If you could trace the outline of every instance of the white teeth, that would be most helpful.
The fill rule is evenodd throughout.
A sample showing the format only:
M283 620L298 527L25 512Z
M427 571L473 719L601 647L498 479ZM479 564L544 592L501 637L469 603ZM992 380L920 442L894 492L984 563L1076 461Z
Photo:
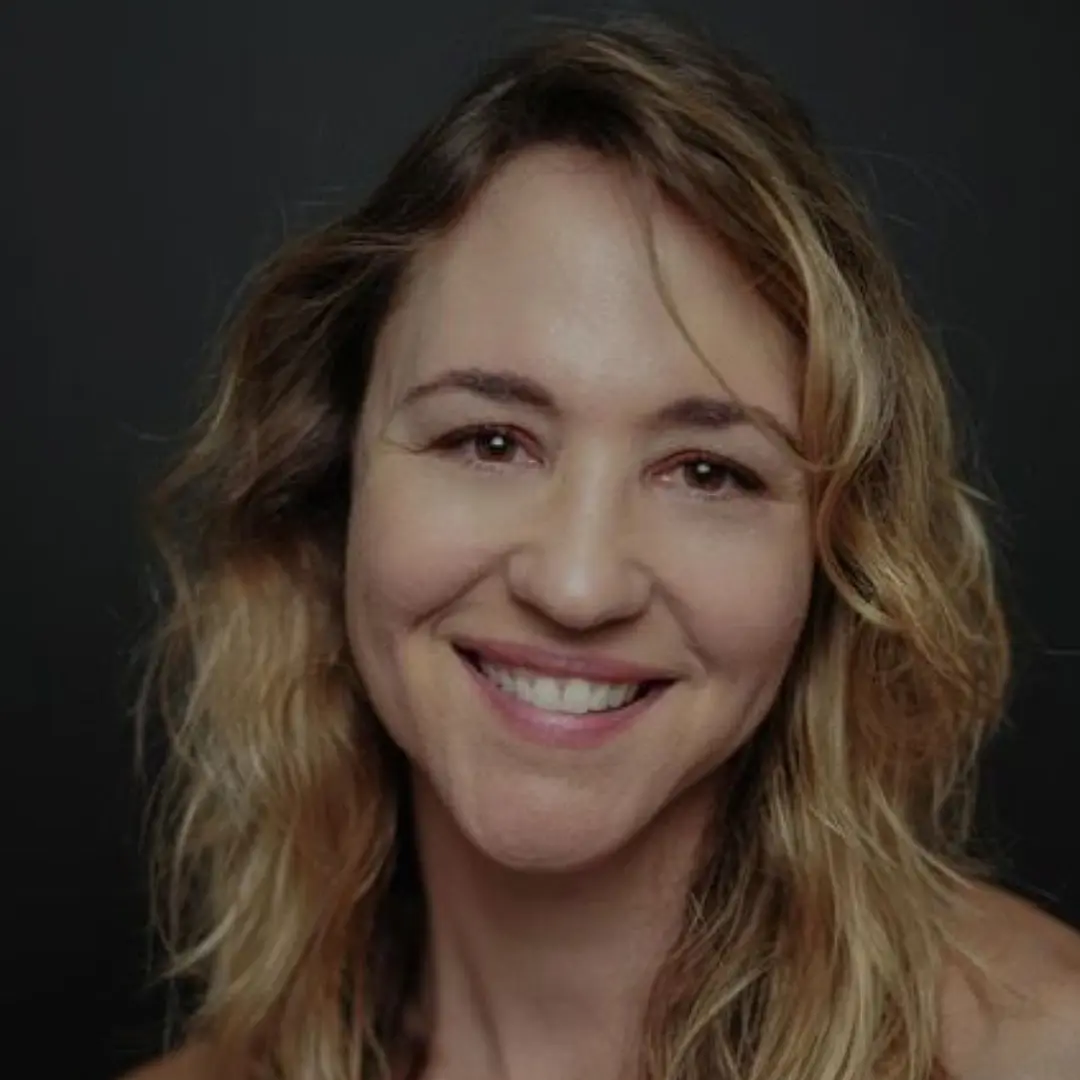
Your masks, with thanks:
M537 707L550 711L578 714L615 709L624 705L637 694L641 684L623 684L595 683L577 678L565 680L535 675L523 669L510 669L480 661L481 672L506 692Z

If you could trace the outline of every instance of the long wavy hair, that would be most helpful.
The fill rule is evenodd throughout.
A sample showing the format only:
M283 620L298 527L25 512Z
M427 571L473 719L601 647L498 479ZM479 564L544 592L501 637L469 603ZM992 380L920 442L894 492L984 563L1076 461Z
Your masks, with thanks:
M799 107L750 62L669 21L625 16L593 22L559 21L490 66L408 147L361 207L287 244L255 274L223 338L214 391L183 451L151 498L151 520L170 583L138 706L144 721L163 721L171 742L156 843L165 906L158 913L169 949L167 973L195 990L189 1036L206 1038L246 1076L310 1080L384 1080L422 1062L425 1032L409 1019L424 949L424 899L410 833L407 767L375 717L348 651L343 623L345 526L355 465L349 453L377 334L416 256L454 227L501 165L532 146L563 145L595 153L682 209L733 255L801 344L802 450L815 524L816 577L806 629L769 717L727 769L721 843L707 839L678 938L656 979L639 1052L642 1080L920 1080L945 1074L940 1063L939 990L944 966L965 952L956 903L980 870L967 855L975 755L1003 710L1009 672L1009 639L996 588L984 497L965 481L944 372L870 223Z

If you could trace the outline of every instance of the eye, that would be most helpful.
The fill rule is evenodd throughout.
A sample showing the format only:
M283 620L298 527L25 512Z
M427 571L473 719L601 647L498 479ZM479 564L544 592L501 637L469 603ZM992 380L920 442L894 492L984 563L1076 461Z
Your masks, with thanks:
M759 494L765 491L766 484L752 471L731 461L709 455L697 454L674 463L676 468L695 497L708 499L733 497L727 492L734 486L734 494Z
M524 447L522 441L510 428L499 425L482 424L470 426L452 431L441 437L432 445L432 449L465 459L467 463L479 466L513 463L516 454Z

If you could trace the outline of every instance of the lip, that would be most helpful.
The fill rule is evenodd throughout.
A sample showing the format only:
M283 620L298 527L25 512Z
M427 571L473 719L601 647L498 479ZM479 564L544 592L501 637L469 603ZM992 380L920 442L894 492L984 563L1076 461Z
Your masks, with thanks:
M544 647L471 637L456 637L453 643L458 649L488 662L511 668L526 668L539 674L562 678L579 678L591 681L618 683L638 683L675 680L679 674L671 670L601 655L560 650Z
M483 674L464 652L456 649L458 658L480 693L507 727L518 737L527 742L547 747L580 750L596 749L613 740L639 721L669 689L671 680L665 680L650 687L642 697L619 709L585 714L560 713L539 708L507 693Z

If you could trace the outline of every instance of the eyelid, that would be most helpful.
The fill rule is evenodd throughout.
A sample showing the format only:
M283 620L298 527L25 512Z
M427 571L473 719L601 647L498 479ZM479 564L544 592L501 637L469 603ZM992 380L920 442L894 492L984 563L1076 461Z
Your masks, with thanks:
M749 495L763 495L769 490L769 485L757 470L730 456L695 449L681 452L668 464L668 469L676 469L696 461L706 461L729 473L744 492ZM701 497L708 497L706 492L697 491Z
M770 486L757 470L732 457L697 448L687 448L665 458L660 471L670 472L697 460L707 461L731 474L742 494L749 496L763 496L769 492ZM537 456L529 447L534 441L530 435L514 425L498 422L476 422L451 429L433 440L428 448L450 453L458 452L471 440L485 433L505 434L513 440L525 451ZM715 493L687 487L691 497L706 501L719 501L733 498L720 492ZM513 462L482 461L474 463L479 467L498 467Z
M479 422L454 428L437 437L431 443L429 448L449 452L459 451L464 445L481 434L490 433L505 434L527 450L532 440L529 435L513 425L493 422ZM483 462L487 465L498 465L498 462Z

